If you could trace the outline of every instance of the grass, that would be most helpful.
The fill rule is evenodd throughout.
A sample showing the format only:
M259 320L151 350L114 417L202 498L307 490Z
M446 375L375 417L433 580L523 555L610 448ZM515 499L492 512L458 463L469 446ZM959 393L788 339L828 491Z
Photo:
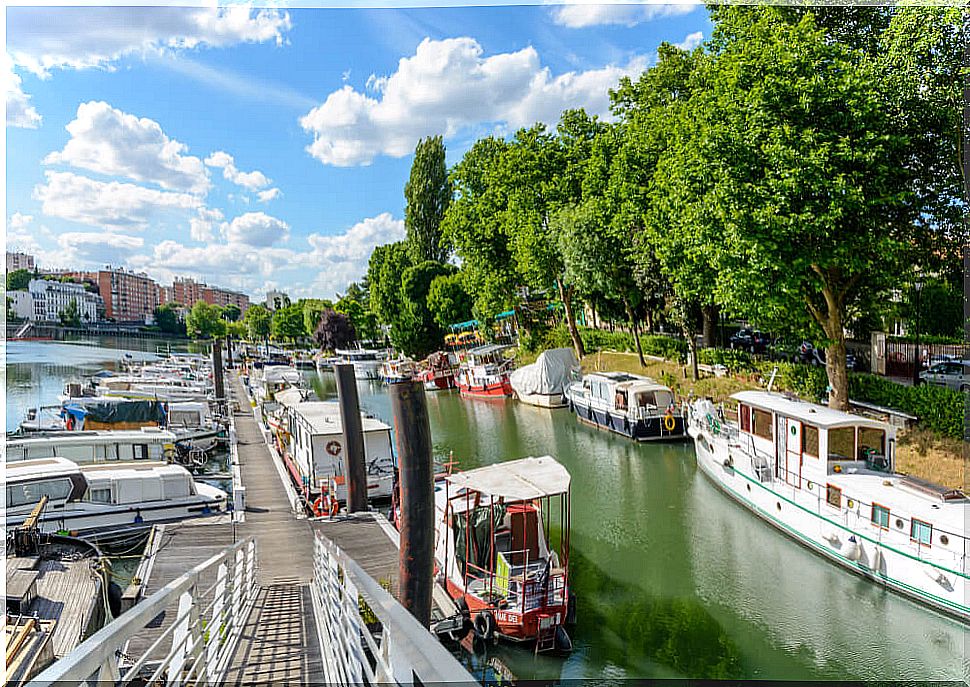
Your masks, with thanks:
M917 428L899 434L896 456L896 470L903 472L952 488L966 489L968 485L967 480L967 459L964 455L963 443L958 440L947 437L942 437L933 432Z

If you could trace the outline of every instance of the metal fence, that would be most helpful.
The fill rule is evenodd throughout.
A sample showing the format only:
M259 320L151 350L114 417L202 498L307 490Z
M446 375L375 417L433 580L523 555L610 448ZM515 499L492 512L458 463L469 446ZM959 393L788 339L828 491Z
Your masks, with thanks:
M946 359L960 359L966 357L968 351L966 346L962 344L950 344L922 343L917 347L914 342L892 340L887 337L886 344L886 375L896 377L912 379L914 374L914 367L918 355L921 370L927 369L933 365Z

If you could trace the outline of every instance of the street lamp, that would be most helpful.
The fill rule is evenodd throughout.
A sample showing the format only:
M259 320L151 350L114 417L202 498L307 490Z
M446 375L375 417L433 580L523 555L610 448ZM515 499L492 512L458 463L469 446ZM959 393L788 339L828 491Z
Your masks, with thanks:
M915 292L915 349L914 360L913 385L918 387L920 380L920 374L922 361L920 353L920 293L923 285L921 281L917 280L913 285Z

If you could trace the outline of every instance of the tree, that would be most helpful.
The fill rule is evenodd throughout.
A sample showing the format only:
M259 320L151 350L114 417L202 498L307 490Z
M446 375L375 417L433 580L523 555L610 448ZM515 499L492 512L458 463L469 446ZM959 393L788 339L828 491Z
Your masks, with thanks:
M76 298L71 298L64 310L59 312L59 317L61 324L65 326L76 327L80 326L81 322L80 312Z
M417 263L427 260L442 262L446 260L450 251L447 242L443 240L441 223L452 197L452 187L447 175L443 140L441 135L420 140L417 144L409 178L405 186L405 224L408 245L412 260Z
M252 304L246 311L243 319L248 335L252 341L257 342L261 340L265 340L270 335L271 331L272 313L264 306L260 304Z
M355 341L357 336L349 317L345 314L338 312L333 309L328 309L323 311L314 332L314 339L322 351L333 351L339 348L344 348Z
M275 311L272 316L271 333L274 339L278 341L296 341L306 336L304 313L302 306L297 302Z
M222 318L228 322L234 322L238 321L241 315L241 309L236 305L230 303L222 308Z
M409 268L403 273L401 285L402 310L391 322L391 340L397 348L411 355L423 357L440 348L443 342L444 333L428 306L428 296L431 284L439 276L451 274L457 269L452 266L429 260Z
M357 336L362 340L375 340L378 336L377 317L368 307L369 303L369 296L362 290L348 288L347 293L334 306L334 310L347 316Z
M162 332L172 334L185 334L185 325L180 321L177 310L180 306L174 303L165 303L155 310L155 317L156 323Z
M29 282L33 277L30 271L25 269L17 269L7 274L6 283L6 288L8 291L19 290L27 290Z
M189 336L193 338L218 338L224 336L226 324L222 319L221 308L199 300L193 306L186 319L186 328Z
M466 321L472 318L473 299L464 286L464 277L462 273L457 271L451 274L445 274L435 277L430 284L427 297L427 307L433 315L435 322L443 328L453 324Z
M378 321L384 324L392 324L402 311L403 303L401 288L404 273L411 265L406 242L402 241L375 247L369 261L367 280L370 287L370 308L377 317Z
M303 315L303 319L304 333L308 336L313 336L322 315L326 310L334 308L331 300L319 299L299 299L296 304L301 308Z

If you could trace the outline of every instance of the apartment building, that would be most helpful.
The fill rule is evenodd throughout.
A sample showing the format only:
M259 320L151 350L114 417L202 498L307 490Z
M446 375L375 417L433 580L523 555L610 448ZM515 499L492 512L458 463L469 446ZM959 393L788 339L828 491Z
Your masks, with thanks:
M6 252L6 272L9 273L16 270L25 269L33 272L35 268L35 260L34 256L25 253L17 252Z
M27 293L29 307L25 308L24 298L22 296L15 305L16 313L28 312L27 319L40 322L58 322L63 312L67 311L72 301L76 304L81 322L84 323L97 322L106 307L101 296L90 292L81 284L37 279L29 281Z

